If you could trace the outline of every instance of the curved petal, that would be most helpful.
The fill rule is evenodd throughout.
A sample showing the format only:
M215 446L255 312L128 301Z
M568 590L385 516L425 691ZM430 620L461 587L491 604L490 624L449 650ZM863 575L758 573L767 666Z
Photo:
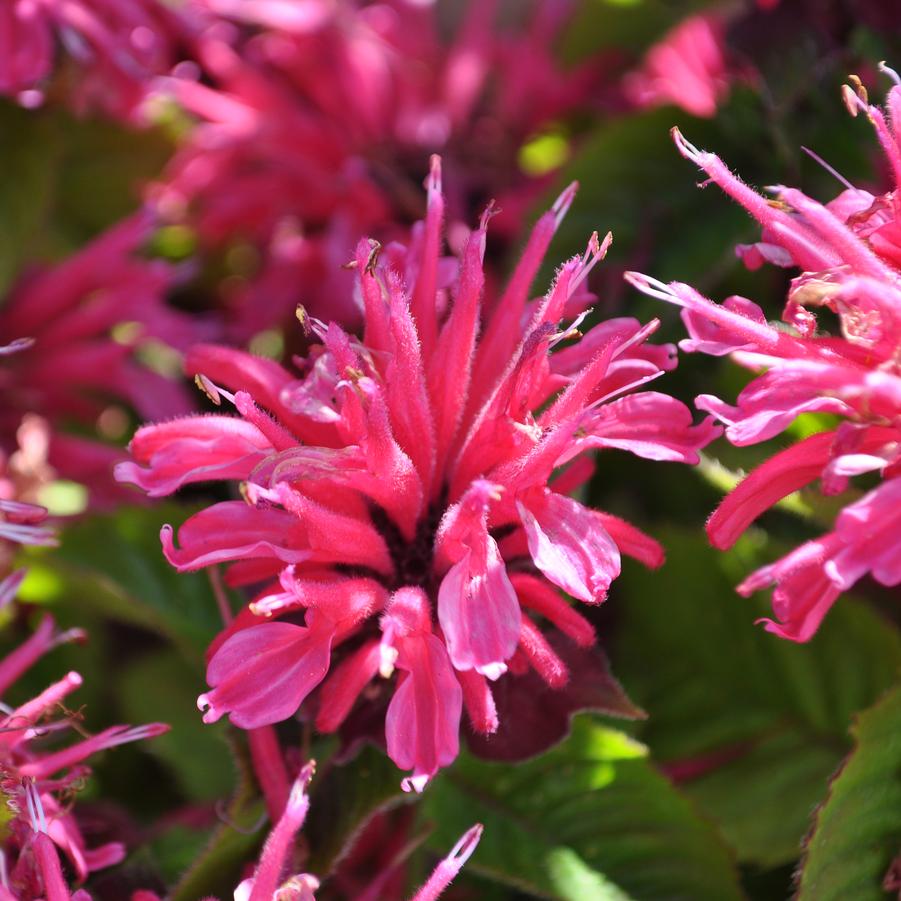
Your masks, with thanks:
M386 737L389 757L402 769L412 770L412 776L403 780L402 786L406 792L412 788L419 792L439 768L450 764L459 753L459 728L462 709L462 690L455 676L444 644L433 634L415 633L397 641L398 657L395 665L405 672L390 702L386 717Z
M198 697L198 706L204 713L204 722L213 723L227 713L234 724L242 728L250 729L278 722L291 716L310 692L322 681L328 669L334 626L329 620L319 620L315 610L307 614L313 621L310 629L286 623L267 623L247 628L236 633L223 644L211 660L207 669L207 679L213 690Z
M546 489L525 491L517 500L517 506L527 537L529 550L536 567L552 582L573 596L588 603L598 603L604 600L610 584L620 573L620 555L617 547L599 520L590 510L573 500Z

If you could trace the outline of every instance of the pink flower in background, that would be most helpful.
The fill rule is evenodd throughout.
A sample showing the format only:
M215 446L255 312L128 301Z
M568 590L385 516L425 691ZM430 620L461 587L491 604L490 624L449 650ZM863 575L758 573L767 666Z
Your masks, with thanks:
M0 7L0 93L13 98L26 107L40 106L47 92L59 90L79 113L96 107L118 118L141 121L141 107L153 76L163 74L178 61L181 46L192 32L182 12L162 0L6 0ZM60 74L59 55L73 71L72 84L53 85L52 78Z
M23 416L39 415L43 421L44 461L57 476L86 484L92 489L94 502L108 501L120 493L111 477L112 463L121 457L121 450L90 435L119 439L128 427L128 411L133 408L143 417L161 417L190 409L183 387L174 379L156 370L175 357L175 375L179 367L177 350L204 333L202 323L166 307L164 297L177 278L170 264L140 257L140 251L154 225L142 212L114 227L62 262L27 273L14 284L0 311L0 344L7 344L0 358L0 388L4 401L0 411L0 453L7 457L16 453ZM38 435L31 427L29 446L20 452L34 457ZM83 433L77 437L68 430L70 424ZM44 481L50 475L45 466Z
M722 22L713 15L697 15L684 20L648 51L641 69L625 79L626 94L635 103L642 106L676 105L695 116L712 117L728 93L730 80L725 51Z
M117 842L88 849L72 807L72 799L91 772L84 762L94 753L123 744L158 736L169 729L161 722L138 727L114 726L87 737L75 714L65 708L63 701L83 683L78 672L71 672L32 699L16 705L3 704L0 726L0 789L6 809L0 847L4 866L0 869L0 900L30 901L37 898L68 899L70 895L60 867L59 851L67 858L77 881L82 883L89 873L118 863L124 857L125 847ZM0 694L4 699L15 682L41 658L62 643L85 638L81 630L58 632L51 617L45 614L34 634L0 661ZM11 604L22 575L18 572L0 581L0 605ZM74 744L60 745L60 735L75 727L80 737Z
M297 836L305 820L309 806L307 788L314 772L314 762L303 767L293 784L284 811L268 835L253 875L241 883L234 892L235 901L302 901L315 901L315 893L319 886L319 880L308 873L286 876ZM456 877L478 845L483 829L482 824L476 824L463 835L451 851L438 865L428 880L415 894L412 901L435 901ZM132 901L161 901L155 893L139 890L132 895ZM366 892L366 897L376 899L377 895Z
M584 336L560 321L580 320L590 300L585 279L609 245L593 236L584 255L565 262L546 297L530 301L529 289L557 226L575 194L572 186L537 223L503 294L486 294L482 262L490 210L469 236L448 289L440 277L444 201L437 157L428 180L428 216L413 247L379 256L379 246L363 240L357 248L356 271L366 319L362 340L300 313L314 343L297 376L269 360L222 347L196 346L185 364L213 401L232 404L238 412L180 419L139 429L130 446L135 462L120 464L116 475L159 497L193 482L217 479L240 485L243 499L218 503L192 516L174 536L168 526L161 536L168 561L184 572L227 561L230 584L258 586L253 601L214 644L207 674L211 688L199 701L209 723L225 715L248 730L289 718L314 690L318 697L317 728L337 730L372 679L396 680L385 723L388 751L399 766L413 772L403 786L418 789L456 756L462 708L477 732L492 733L498 722L490 685L508 670L534 670L552 688L565 685L569 670L538 624L538 615L583 648L594 643L594 629L555 589L593 605L601 602L619 571L621 550L654 567L663 561L660 545L621 520L589 509L566 495L589 479L594 468L583 452L615 447L648 459L695 463L698 450L719 433L709 420L695 427L686 406L666 395L640 388L676 365L672 347L647 344L657 325L616 318L590 328Z
M0 580L5 580L10 573L16 551L19 545L44 546L56 546L55 532L44 525L48 510L38 502L41 489L55 476L47 461L49 431L45 422L33 414L27 414L16 433L17 447L10 455L0 451ZM0 590L0 607L7 603L18 586L18 578L9 582L0 582L7 587Z
M547 178L532 178L521 170L517 156L527 139L593 103L602 68L597 60L567 70L556 60L551 46L570 17L570 3L540 0L517 10L519 22L500 24L495 2L462 4L450 38L435 5L397 0L366 4L351 2L288 4L204 1L208 14L232 20L209 28L198 42L197 65L180 65L172 78L160 80L160 93L173 99L197 121L151 196L162 216L194 226L208 251L242 241L254 248L248 268L222 286L233 339L244 343L257 332L282 324L299 301L315 315L357 326L362 312L352 303L352 278L342 271L358 234L375 234L384 244L393 239L408 241L407 227L423 215L419 180L432 152L441 151L454 191L448 197L448 219L459 235L493 196L504 211L495 227L515 237L524 212L547 187Z
M683 284L665 285L635 273L629 277L641 290L681 306L690 337L681 348L719 355L730 353L738 363L760 374L741 391L734 407L711 395L700 395L695 403L724 422L726 438L740 447L778 436L803 413L828 413L843 420L835 429L817 433L779 452L757 468L727 496L707 524L712 544L728 549L758 516L788 495L818 480L823 494L833 495L848 491L855 475L879 476L879 484L844 507L831 532L806 543L781 560L752 574L738 588L745 595L772 585L775 620L765 620L767 630L797 641L808 641L837 597L867 574L886 587L901 584L901 348L901 261L896 254L895 190L879 198L851 188L825 206L794 189L776 188L779 204L773 205L735 177L716 155L700 151L674 131L678 149L759 220L764 230L762 257L806 270L793 280L783 318L787 328L771 326L758 306L742 298L731 298L719 306ZM863 104L887 155L897 184L901 173L901 86L889 92L889 122L878 108L865 105L862 93L847 90L853 111ZM840 335L823 334L815 311L822 308L838 317Z

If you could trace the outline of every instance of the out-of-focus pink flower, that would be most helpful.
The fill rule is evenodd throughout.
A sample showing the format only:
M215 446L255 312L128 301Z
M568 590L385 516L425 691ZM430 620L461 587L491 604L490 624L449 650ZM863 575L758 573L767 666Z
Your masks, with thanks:
M58 86L66 101L79 112L98 107L111 116L139 122L142 117L140 110L154 76L164 74L179 60L179 46L188 39L192 31L183 13L161 0L5 0L0 9L0 94L12 97L25 107L40 106L51 87L51 78L61 72L56 59L61 55L72 70L71 83Z
M47 462L49 431L45 422L33 414L28 414L23 420L16 434L17 448L10 456L0 450L0 580L5 589L0 588L0 608L10 600L19 580L6 581L18 545L51 546L56 544L55 533L44 525L48 510L37 502L40 489L52 479L54 474Z
M725 56L722 21L711 15L697 15L684 20L648 51L641 69L625 78L624 86L627 96L636 104L643 106L676 105L695 116L711 117L728 94L730 78Z
M231 561L230 583L263 585L248 608L215 644L207 673L211 688L199 701L208 722L226 715L248 730L287 718L315 690L319 690L318 729L336 730L373 677L398 675L386 722L388 751L400 767L413 771L403 786L419 789L457 754L460 711L465 706L475 729L488 734L498 727L490 685L510 667L535 670L552 687L567 682L568 669L531 617L536 613L583 646L594 642L592 626L549 586L554 585L590 604L601 603L620 568L620 548L655 566L663 561L660 546L633 528L564 496L591 476L591 461L577 458L593 448L620 448L650 459L695 463L698 450L719 433L710 420L695 426L685 405L654 391L635 391L676 365L672 347L647 344L656 327L625 318L604 322L554 354L549 350L581 335L560 320L581 315L591 299L584 282L609 245L593 235L584 255L565 262L545 298L529 300L530 286L557 226L575 193L572 185L537 223L504 293L483 298L487 213L468 239L449 291L438 279L444 206L438 158L428 180L428 215L416 246L381 263L377 244L361 241L356 256L359 292L367 314L362 341L300 313L302 322L316 340L298 378L272 361L220 347L196 346L187 357L187 368L214 401L232 403L239 414L188 418L141 428L130 445L135 461L119 465L117 476L158 497L190 483L212 479L240 482L245 500L220 502L188 519L175 538L167 526L162 535L164 553L180 571ZM293 621L264 622L288 614Z
M14 455L22 416L37 414L51 427L43 432L46 460L58 476L91 486L94 502L108 500L118 492L111 478L112 463L122 455L118 448L91 438L68 433L67 425L76 425L97 435L117 439L128 427L128 410L134 409L143 417L159 417L183 412L191 407L179 381L157 370L175 354L175 375L179 373L176 348L183 348L203 334L202 324L165 306L165 293L175 283L176 271L170 264L138 255L153 226L151 219L141 212L108 231L63 262L28 273L17 281L0 310L0 343L6 346L0 357L0 391L4 397L0 413L0 455ZM31 428L29 446L34 450L37 433Z
M745 185L713 154L700 151L674 131L677 147L763 225L765 246L784 255L784 262L806 270L793 280L783 318L788 328L771 326L757 305L738 297L716 305L684 284L665 285L635 273L629 277L641 290L679 305L691 338L681 347L716 354L731 353L738 363L761 374L742 390L734 407L711 395L697 397L697 406L712 413L726 425L725 436L735 445L757 444L782 432L804 413L828 413L844 420L835 429L815 434L779 452L757 468L727 496L707 524L713 545L729 548L758 516L788 495L819 480L824 495L843 493L858 474L879 475L880 484L843 509L832 531L805 544L781 560L754 573L738 587L745 595L774 584L773 605L776 620L765 620L767 630L797 641L808 641L837 597L867 574L886 587L901 584L901 311L901 261L896 254L895 234L900 234L895 196L901 170L901 86L889 92L888 123L882 111L866 104L861 89L845 91L852 110L864 107L888 157L896 182L896 189L878 199L850 188L826 206L793 189L777 188L779 204L774 205ZM840 335L822 333L815 310L824 308L839 318Z
M494 1L466 3L450 40L433 4L396 0L365 4L347 1L294 4L204 1L210 13L231 19L240 26L210 28L198 42L197 65L179 66L173 78L160 80L160 90L196 119L196 125L151 196L164 217L193 224L207 249L235 241L249 242L260 255L255 270L227 283L226 311L233 311L232 338L246 340L257 330L281 323L299 301L315 315L356 326L362 314L351 302L350 278L338 268L352 254L355 237L368 232L383 242L407 239L406 226L423 215L418 179L432 152L442 152L454 191L447 197L449 222L467 225L493 196L507 213L499 218L498 229L521 222L520 212L546 188L547 179L526 176L517 159L525 141L592 102L599 68L598 60L567 70L556 60L551 47L569 15L570 2L538 0L519 12L518 25L500 26ZM335 308L336 286L344 307Z
M0 899L70 899L57 854L61 851L68 859L79 883L91 872L118 863L126 853L123 845L115 842L95 848L87 848L71 805L72 797L91 772L84 762L92 755L107 748L160 735L169 728L158 722L139 727L113 726L96 735L81 738L73 744L61 747L58 736L72 727L77 719L64 705L64 699L82 684L81 675L72 671L34 698L14 707L4 704L0 734L0 787L7 809L0 846L4 866L0 869ZM41 658L59 644L84 638L81 629L58 633L51 616L45 615L34 635L0 661L0 696L5 696L12 685ZM18 572L0 581L0 604L10 604L21 579ZM84 892L71 897L87 898Z

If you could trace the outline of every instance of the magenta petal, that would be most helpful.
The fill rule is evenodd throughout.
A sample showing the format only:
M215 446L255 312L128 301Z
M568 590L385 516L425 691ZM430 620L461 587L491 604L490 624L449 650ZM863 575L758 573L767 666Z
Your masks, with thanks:
M439 768L450 764L459 752L459 728L462 709L462 690L456 678L443 643L433 635L420 633L403 638L398 643L397 667L406 671L387 709L386 732L388 754L399 768L413 771L411 777L403 780L402 785L406 792L413 788L419 792Z
M578 502L546 489L523 492L517 506L526 534L530 553L537 568L551 581L574 597L589 603L597 603L603 600L611 582L620 572L620 552L596 515Z
M256 557L275 558L286 563L302 562L312 556L309 547L301 546L302 528L297 519L287 512L277 509L257 509L239 501L226 501L200 511L185 522L178 531L178 538L182 546L178 549L174 544L171 527L165 525L161 533L161 540L167 560L180 571L191 571L211 564L230 560Z
M438 616L454 667L459 670L474 670L494 680L506 670L505 662L515 651L519 637L521 616L518 600L494 540L486 532L483 547L466 551L461 559L450 568L441 583L438 596Z
M267 623L247 628L234 634L216 652L207 668L207 679L213 690L198 697L198 706L204 713L204 722L214 722L227 713L234 724L242 728L250 729L278 722L291 716L310 692L322 681L328 669L334 627L327 621L321 626L315 622L310 629L285 623Z

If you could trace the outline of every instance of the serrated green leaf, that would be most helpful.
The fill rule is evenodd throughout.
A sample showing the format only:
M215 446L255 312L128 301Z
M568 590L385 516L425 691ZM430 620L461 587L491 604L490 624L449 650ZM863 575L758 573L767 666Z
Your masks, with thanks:
M481 842L466 871L488 877L539 898L594 901L609 899L723 901L742 897L730 856L711 825L699 817L689 802L652 766L642 745L583 716L577 719L571 737L543 756L516 767L479 761L464 753L451 770L439 775L422 800L423 812L437 825L428 845L443 854L466 828L479 821L486 826Z
M860 716L853 728L855 747L831 784L828 797L816 815L813 832L807 847L800 882L799 901L881 901L887 897L883 883L892 861L901 853L901 686L896 686L889 694Z
M758 532L749 533L729 555L711 550L702 533L675 529L659 534L668 552L666 595L661 595L657 576L630 566L610 594L619 619L611 655L614 669L629 692L649 713L649 720L637 728L640 736L683 782L682 788L717 822L742 861L770 868L797 858L810 813L825 792L828 778L849 748L848 729L855 711L871 704L893 682L901 660L901 638L895 628L863 604L845 596L839 600L812 641L805 645L784 641L753 624L758 616L771 615L766 594L747 601L734 593L734 586L754 568L784 552Z

